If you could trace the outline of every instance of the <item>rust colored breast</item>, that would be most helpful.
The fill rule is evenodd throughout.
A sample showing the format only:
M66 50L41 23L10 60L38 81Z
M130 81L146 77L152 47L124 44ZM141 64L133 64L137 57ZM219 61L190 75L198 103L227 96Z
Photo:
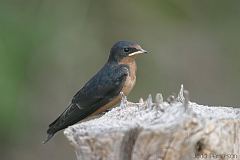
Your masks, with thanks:
M123 60L119 63L121 64L125 64L129 66L129 74L123 87L122 92L126 95L128 95L130 93L134 86L136 82L136 72L137 68L135 60L135 58L131 57L125 57L127 58L123 58Z

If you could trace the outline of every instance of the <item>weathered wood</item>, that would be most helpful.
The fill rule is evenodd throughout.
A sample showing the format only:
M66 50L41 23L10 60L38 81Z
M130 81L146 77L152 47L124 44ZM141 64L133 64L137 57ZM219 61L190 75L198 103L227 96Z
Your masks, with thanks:
M229 107L211 107L201 105L188 101L188 93L184 91L182 87L177 98L171 97L168 102L163 102L162 94L157 94L154 104L150 95L146 101L141 100L137 103L128 102L125 96L122 100L120 106L113 109L102 116L102 117L68 127L64 132L67 137L75 148L78 160L96 160L100 159L107 160L175 160L208 159L229 159L230 156L233 159L240 159L240 109Z

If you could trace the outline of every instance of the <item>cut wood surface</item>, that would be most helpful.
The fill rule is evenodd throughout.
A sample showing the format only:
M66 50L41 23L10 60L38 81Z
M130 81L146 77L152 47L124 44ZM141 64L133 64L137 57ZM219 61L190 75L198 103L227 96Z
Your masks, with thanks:
M173 97L168 98L168 102L163 101L162 94L157 94L154 103L150 94L146 101L140 99L139 103L128 102L124 95L120 106L114 108L100 117L71 126L65 129L64 133L74 147L78 160L174 160L211 159L240 159L240 109L231 107L207 106L197 104L189 101L188 92L184 90L182 86L177 98Z

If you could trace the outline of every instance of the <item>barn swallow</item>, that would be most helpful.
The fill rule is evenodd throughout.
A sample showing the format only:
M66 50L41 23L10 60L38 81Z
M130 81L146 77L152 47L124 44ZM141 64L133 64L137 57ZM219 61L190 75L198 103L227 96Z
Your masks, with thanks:
M136 57L140 54L147 53L140 45L134 42L124 41L120 41L115 43L111 49L108 60L104 66L75 94L70 104L62 114L54 121L50 124L46 134L48 134L47 138L43 143L47 142L53 137L55 133L86 118L90 116L96 115L109 109L121 101L121 91L124 95L128 95L133 88L135 84L136 80L136 74L137 66L135 61Z

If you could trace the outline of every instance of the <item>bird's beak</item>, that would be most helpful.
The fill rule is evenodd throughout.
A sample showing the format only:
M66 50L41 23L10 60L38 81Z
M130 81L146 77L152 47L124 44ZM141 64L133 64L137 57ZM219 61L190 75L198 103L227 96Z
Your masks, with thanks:
M133 56L139 54L143 54L144 52L144 54L149 52L145 51L147 50L141 49L137 51L129 54L128 56Z
M149 52L147 51L142 49L141 52L146 54L147 53Z

